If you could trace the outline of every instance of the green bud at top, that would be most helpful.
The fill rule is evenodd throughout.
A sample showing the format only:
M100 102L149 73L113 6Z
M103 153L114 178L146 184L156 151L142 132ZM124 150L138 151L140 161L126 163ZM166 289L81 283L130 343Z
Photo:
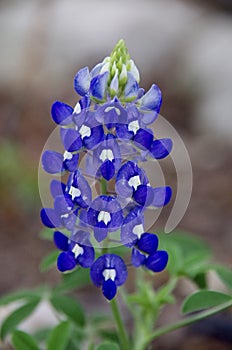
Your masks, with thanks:
M131 59L126 46L124 40L120 39L112 51L111 55L103 61L107 63L107 67L105 64L104 69L108 68L109 73L108 86L108 91L111 97L112 98L116 96L121 99L126 101L125 94L125 88L128 81L128 72L132 75L137 83L139 83L139 73L137 68L134 63Z

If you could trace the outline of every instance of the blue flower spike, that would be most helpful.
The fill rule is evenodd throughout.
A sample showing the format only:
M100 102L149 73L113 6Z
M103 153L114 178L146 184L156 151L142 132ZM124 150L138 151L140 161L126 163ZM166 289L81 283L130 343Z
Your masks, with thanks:
M52 120L60 127L60 139L64 150L45 150L41 158L42 168L48 173L57 177L51 180L50 189L53 200L53 207L41 209L41 220L44 225L54 231L54 244L60 252L57 261L58 270L65 273L73 270L77 267L90 269L91 280L96 287L100 288L105 298L110 301L116 296L118 288L127 281L127 267L122 257L111 253L111 242L121 243L131 251L131 263L135 268L142 267L155 273L164 270L168 262L168 252L158 249L158 238L154 233L145 232L145 215L147 208L155 210L168 204L172 196L172 189L168 186L152 187L143 165L148 159L152 162L160 160L168 156L173 146L171 138L156 138L149 127L157 118L161 107L162 95L158 86L154 83L147 92L139 86L140 80L139 72L134 62L130 57L124 41L120 39L111 53L91 69L84 67L77 72L74 78L74 89L80 98L76 102L74 107L60 101L55 101L51 109ZM102 249L102 254L95 260L94 246Z

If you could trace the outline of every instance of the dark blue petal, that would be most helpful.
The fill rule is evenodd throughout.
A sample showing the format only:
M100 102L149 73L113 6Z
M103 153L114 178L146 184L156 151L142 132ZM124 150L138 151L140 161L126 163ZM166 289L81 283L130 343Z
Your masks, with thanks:
M49 150L47 150L43 153L41 161L43 168L45 171L51 174L55 174L60 173L64 170L63 167L63 155L57 152Z
M144 264L144 262L146 258L147 257L136 249L134 247L132 251L131 261L133 265L133 266L137 267L142 266L140 265Z
M54 242L58 249L65 251L68 251L69 247L69 238L62 233L58 231L55 231L54 234Z
M83 138L83 142L84 146L88 149L92 149L102 141L103 141L104 137L104 130L102 126L103 125L98 125L100 126L96 126L92 128L91 129L91 134L89 137L85 137Z
M109 74L110 73L106 72L102 74L95 77L91 80L90 89L92 96L98 100L102 101L104 99L106 91L108 78Z
M160 90L158 86L154 84L153 84L147 93L139 100L141 108L147 110L145 109L156 111L159 113L162 101L162 95Z
M60 181L58 180L53 179L50 184L50 190L53 197L54 198L59 195L60 195L64 194L66 185Z
M116 286L119 286L125 283L126 280L128 275L127 268L123 260L120 256L113 254L109 254L108 263L109 267L114 268L115 268L116 272L116 276L115 281Z
M101 165L100 170L101 173L104 178L108 181L113 178L113 177L115 173L115 168L113 163L109 160L106 161Z
M159 159L166 158L164 157L168 156L171 151L172 147L173 144L171 139L169 138L163 138L165 139L154 140L151 145L150 150L151 153L154 158Z
M63 165L66 170L70 172L72 172L76 170L78 165L79 158L79 154L72 154L72 158L70 159L65 159L65 152L64 154L64 158Z
M40 214L42 223L46 226L50 228L62 227L62 224L59 216L55 211L54 209L50 208L43 208Z
M102 289L103 294L108 300L112 300L116 294L117 292L117 288L115 282L110 279L107 279L109 280L103 282Z
M65 129L61 136L62 136L63 145L68 152L73 152L79 150L82 146L82 141L79 132L73 129Z
M153 140L153 136L152 133L147 130L143 129L139 129L135 135L133 139L136 144L139 148L146 149L150 149Z
M165 269L166 266L168 262L168 253L165 251L161 251L161 250L151 255L146 259L145 264L146 267L154 272L160 272Z
M57 268L62 272L74 269L76 266L76 262L74 256L71 252L63 252L58 256L57 263Z
M164 206L169 203L170 200L172 195L172 191L171 187L167 186L165 186L163 187L154 188L153 190L153 194L154 194L152 205L156 207L160 207Z
M56 101L52 106L51 110L51 114L53 119L57 124L66 125L71 124L72 122L72 118L73 108L70 106L62 102L58 101Z
M143 251L148 254L152 254L155 253L158 247L158 237L154 234L148 233L144 233L138 241L137 245L139 249Z
M85 67L78 71L74 79L74 88L77 93L82 96L84 96L88 91L90 87L90 75L88 67Z
M142 206L148 206L152 204L154 196L154 190L151 186L143 185L139 185L134 193L133 197L136 202Z
M84 253L83 254L78 256L77 260L80 265L85 268L90 268L94 261L94 256L95 256L93 247L88 246L84 246L82 245L80 246L84 249Z
M95 286L99 287L103 285L104 279L103 272L106 267L106 260L105 255L101 256L92 264L90 271L90 275L93 282Z

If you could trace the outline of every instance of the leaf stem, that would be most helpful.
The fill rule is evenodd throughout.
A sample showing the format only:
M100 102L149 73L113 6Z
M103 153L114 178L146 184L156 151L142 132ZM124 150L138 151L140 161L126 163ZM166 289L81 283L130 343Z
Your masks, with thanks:
M118 333L119 339L121 343L122 350L128 350L130 349L129 345L129 341L127 333L123 322L121 317L117 302L116 298L115 298L110 301L112 312L112 313L116 322L118 330Z
M147 344L151 342L153 340L167 333L171 332L175 330L189 325L193 323L201 320L205 318L213 315L226 309L230 307L232 307L232 301L227 301L229 302L224 303L219 306L215 307L211 309L197 314L182 320L174 324L169 325L165 327L161 327L159 328L150 335L148 336L146 340Z

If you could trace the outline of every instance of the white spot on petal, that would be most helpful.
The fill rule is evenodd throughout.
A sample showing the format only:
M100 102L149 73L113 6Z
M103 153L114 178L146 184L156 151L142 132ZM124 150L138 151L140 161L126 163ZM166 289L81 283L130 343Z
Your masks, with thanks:
M113 153L111 149L106 149L102 150L102 151L99 157L101 161L102 159L103 163L105 160L110 160L111 162L114 158L114 157Z
M103 275L105 280L106 281L110 279L113 281L115 280L116 276L116 270L114 269L106 269L103 271Z
M75 199L73 198L80 197L81 193L81 192L78 188L71 186L69 192L69 193L72 197L72 201L73 200Z
M74 112L75 114L79 114L81 111L81 107L79 101L74 108Z
M105 110L106 113L110 112L111 110L115 110L116 114L119 116L121 114L120 109L113 106L108 106Z
M140 240L141 235L144 233L144 229L142 224L141 224L139 225L134 226L133 231L132 229L133 234L137 235Z
M132 177L131 177L128 182L129 186L133 187L135 191L136 191L139 185L141 185L141 183L139 175L137 175Z
M109 213L105 211L100 211L98 215L98 219L97 217L98 222L99 222L103 221L105 224L106 225L111 221L111 217L110 213Z
M73 254L74 253L76 259L80 254L81 256L84 252L84 249L81 247L76 243L72 250Z
M128 130L133 132L135 135L140 128L138 120L135 120L131 122L128 124Z
M63 159L64 161L67 160L71 160L73 156L73 154L71 152L65 151L63 155Z
M89 137L91 134L91 130L88 126L84 125L82 125L79 131L80 134L82 139L85 137Z

